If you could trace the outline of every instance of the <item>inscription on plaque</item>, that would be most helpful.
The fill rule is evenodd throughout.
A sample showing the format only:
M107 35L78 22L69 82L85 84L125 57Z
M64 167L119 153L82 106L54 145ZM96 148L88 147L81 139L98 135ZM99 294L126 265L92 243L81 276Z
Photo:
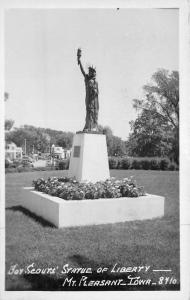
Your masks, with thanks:
M80 146L74 146L74 150L73 157L80 157Z

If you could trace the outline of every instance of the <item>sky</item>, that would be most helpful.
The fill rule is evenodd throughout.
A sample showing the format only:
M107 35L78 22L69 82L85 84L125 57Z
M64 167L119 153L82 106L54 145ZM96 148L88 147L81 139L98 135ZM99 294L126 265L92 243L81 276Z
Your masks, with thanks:
M179 46L178 9L125 9L106 9L8 9L5 16L5 90L10 94L9 99L5 104L5 117L13 119L16 127L26 124L41 127L74 132L82 130L85 123L85 89L84 80L77 63L77 50L80 46L82 50L82 56L81 60L86 71L90 64L96 67L99 90L99 101L100 105L99 118L99 124L111 127L114 134L126 140L130 131L129 121L136 119L137 114L132 104L132 99L142 97L142 87L150 81L152 74L160 68L171 70L179 70Z

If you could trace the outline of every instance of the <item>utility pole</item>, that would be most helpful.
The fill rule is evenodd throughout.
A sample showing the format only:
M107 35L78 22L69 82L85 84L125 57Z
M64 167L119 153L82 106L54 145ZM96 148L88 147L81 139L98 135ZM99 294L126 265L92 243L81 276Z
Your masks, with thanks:
M25 156L26 154L26 139L24 140L25 142Z
M51 150L52 160L52 169L54 166L54 152L55 148L54 150L55 146L53 143Z

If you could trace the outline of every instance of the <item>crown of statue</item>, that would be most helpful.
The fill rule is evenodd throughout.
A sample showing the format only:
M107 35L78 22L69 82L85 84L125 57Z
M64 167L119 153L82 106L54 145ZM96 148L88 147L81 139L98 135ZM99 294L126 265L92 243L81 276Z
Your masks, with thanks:
M96 68L92 65L88 67L89 71L91 71L96 72Z

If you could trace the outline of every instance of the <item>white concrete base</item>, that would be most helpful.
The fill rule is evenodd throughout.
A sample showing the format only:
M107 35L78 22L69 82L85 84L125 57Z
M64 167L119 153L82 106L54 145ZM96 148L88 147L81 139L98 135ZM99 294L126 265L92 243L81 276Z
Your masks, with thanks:
M68 177L75 177L77 181L81 182L82 181L89 181L94 183L101 180L105 180L110 177L109 170L107 149L106 140L106 136L102 134L91 134L82 132L75 134L73 141L72 153L71 155L68 174Z
M58 228L63 227L90 225L105 224L129 221L150 219L164 216L164 197L155 195L148 195L135 198L114 198L108 199L86 200L74 200L68 201L36 191L32 188L25 188L22 190L24 194L22 199L24 199L22 205L33 213L42 217L53 224Z

